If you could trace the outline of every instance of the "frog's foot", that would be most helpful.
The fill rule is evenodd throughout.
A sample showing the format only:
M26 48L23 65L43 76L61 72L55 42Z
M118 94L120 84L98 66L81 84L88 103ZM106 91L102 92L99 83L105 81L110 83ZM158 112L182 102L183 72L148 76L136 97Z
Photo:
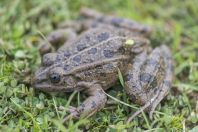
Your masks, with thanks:
M47 38L45 38L45 39L40 45L39 50L41 55L48 53L54 50L55 49L59 48L58 47L66 42L70 42L70 41L75 39L77 35L75 31L72 29L69 28L65 29L59 29L54 31L47 36Z
M163 45L159 47L154 49L148 57L146 52L141 53L133 60L133 64L129 69L128 73L126 76L125 89L133 101L139 104L143 105L143 107L128 119L130 121L136 116L144 110L146 109L149 113L150 119L156 107L162 99L166 96L168 92L171 87L172 75L172 63L171 54L169 50L166 46Z
M76 107L69 106L69 108L67 110L70 114L63 119L63 122L65 122L71 119L76 119L76 120L80 118L80 116L79 112L78 112Z
M96 84L92 85L87 85L87 90L84 91L88 94L89 97L80 105L80 106L76 108L74 107L70 108L70 115L65 118L64 121L67 121L69 119L74 119L85 118L85 117L87 118L91 116L104 107L105 103L106 103L107 99L106 95L100 85Z
M138 115L143 112L144 112L144 110L150 107L151 107L151 106L154 102L154 100L156 100L159 94L157 93L152 99L143 106L137 111L128 118L127 123L129 123ZM149 112L149 116L151 120L152 116L151 114L150 116L151 112ZM153 107L152 106L152 108L153 108ZM154 107L154 109L155 109L155 108ZM153 113L152 112L152 114L153 114Z

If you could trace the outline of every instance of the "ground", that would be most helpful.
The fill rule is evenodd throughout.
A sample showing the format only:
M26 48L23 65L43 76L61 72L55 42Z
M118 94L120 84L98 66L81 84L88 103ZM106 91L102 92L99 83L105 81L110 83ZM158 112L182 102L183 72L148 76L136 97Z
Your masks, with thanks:
M145 130L150 131L198 131L198 46L198 1L194 0L158 0L156 1L152 0L148 1L144 0L111 0L105 1L97 0L93 1L89 0L49 0L45 1L39 0L30 1L26 0L1 0L0 3L0 92L0 129L3 131L81 131L85 130L94 131L105 131L109 132L118 131L141 131ZM62 122L64 116L68 115L65 110L61 111L58 107L62 106L66 107L70 105L76 106L82 101L83 95L79 93L67 94L48 94L36 91L28 84L31 75L39 66L41 57L38 51L38 41L42 39L42 35L46 36L49 32L54 30L58 24L66 20L78 18L79 14L79 9L83 6L90 7L108 14L112 14L123 17L133 19L139 22L153 26L155 30L151 38L151 42L154 47L163 43L168 45L172 51L174 60L174 81L173 86L169 94L160 104L157 108L153 120L149 119L147 113L141 114L133 120L129 125L124 122L130 115L140 107L130 102L123 89L122 84L114 87L107 91L109 104L107 104L103 110L92 117L88 119L82 119L78 121L69 121L65 126Z

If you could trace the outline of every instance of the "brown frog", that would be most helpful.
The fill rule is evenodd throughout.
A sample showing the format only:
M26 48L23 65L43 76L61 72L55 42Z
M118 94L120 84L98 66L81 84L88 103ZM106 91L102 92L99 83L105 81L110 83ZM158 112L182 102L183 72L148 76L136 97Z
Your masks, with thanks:
M41 54L44 54L42 61L42 66L35 74L32 80L33 87L37 89L49 92L52 91L64 92L81 91L87 94L88 98L79 106L77 108L71 107L70 114L68 117L73 118L88 117L94 114L98 111L103 108L107 100L107 97L104 91L105 90L115 85L118 80L118 71L120 71L124 79L124 89L129 96L132 102L145 106L151 117L156 107L167 94L171 87L172 79L172 62L171 53L167 46L163 45L154 49L150 47L149 41L146 37L151 33L151 28L133 21L112 16L106 16L98 12L85 8L81 10L82 18L76 21L64 23L58 30L50 34L47 38L52 45L57 45L64 43L55 53L48 53L52 48L45 44L44 43L41 49Z

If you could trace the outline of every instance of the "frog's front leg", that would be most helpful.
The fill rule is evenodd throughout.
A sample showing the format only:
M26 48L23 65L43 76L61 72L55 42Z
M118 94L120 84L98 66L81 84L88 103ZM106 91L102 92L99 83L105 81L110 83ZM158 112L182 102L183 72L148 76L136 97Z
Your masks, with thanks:
M125 88L126 91L134 102L143 105L142 109L141 110L136 112L132 117L133 117L138 114L143 110L147 108L147 112L148 110L151 118L153 113L153 112L161 100L166 96L168 92L171 87L172 79L172 63L171 54L169 50L166 46L162 46L154 49L150 54L151 55L147 55L146 51L143 52L138 55L129 66L126 77ZM133 118L129 119L130 120Z
M77 119L87 117L89 117L94 114L98 111L103 108L107 100L107 98L101 86L97 84L94 84L87 88L84 92L87 93L89 97L79 106L76 108L73 107L71 111L70 110L70 115L65 118L64 121L68 120L69 119ZM86 85L88 86L87 83Z
M56 49L61 45L65 43L67 40L67 42L75 39L77 35L77 34L73 29L69 28L65 29L58 29L52 32L47 36L46 40L42 40L44 41L40 44L40 46L39 50L41 55L51 52L54 49L52 48Z

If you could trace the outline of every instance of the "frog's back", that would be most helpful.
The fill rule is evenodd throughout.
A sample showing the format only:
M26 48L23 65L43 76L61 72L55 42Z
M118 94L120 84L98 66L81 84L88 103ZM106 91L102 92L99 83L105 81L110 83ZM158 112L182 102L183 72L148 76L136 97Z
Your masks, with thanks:
M128 60L129 56L125 54L125 50L123 48L122 44L124 44L126 40L124 37L112 37L108 39L95 45L89 47L71 56L64 62L62 66L63 66L66 74L72 74L76 76L77 76L83 80L90 80L90 82L93 78L96 82L98 80L100 83L102 78L105 80L108 78L111 78L112 74L117 74L117 68L122 68L122 67L124 60Z
M102 29L94 28L96 29L91 29L83 33L75 40L69 45L65 45L65 47L60 48L57 54L57 58L55 62L51 67L52 68L59 67L64 70L64 75L71 75L77 77L79 81L93 81L100 83L104 89L114 84L117 79L118 68L124 73L131 55L124 45L127 39L131 38L128 33L122 30L114 31L113 28Z
M58 54L64 54L69 51L71 53L68 57L61 61L57 61L52 67L60 67L65 70L64 71L65 75L70 75L75 76L79 79L77 80L90 81L94 81L99 83L105 88L106 88L113 84L117 80L117 76L118 68L122 70L124 70L130 56L128 54L125 50L123 46L123 45L126 41L126 37L119 36L118 34L110 30L105 30L93 29L92 31L88 31L84 33L74 42L73 41L73 45L67 46L65 51L60 49Z
M94 28L87 30L82 33L72 42L66 43L61 47L59 48L58 53L65 54L65 57L68 57L81 51L91 46L93 46L97 44L101 43L101 42L113 37L118 36L132 36L129 32L124 30L119 30L111 27L105 26L107 27L102 29L100 28Z

